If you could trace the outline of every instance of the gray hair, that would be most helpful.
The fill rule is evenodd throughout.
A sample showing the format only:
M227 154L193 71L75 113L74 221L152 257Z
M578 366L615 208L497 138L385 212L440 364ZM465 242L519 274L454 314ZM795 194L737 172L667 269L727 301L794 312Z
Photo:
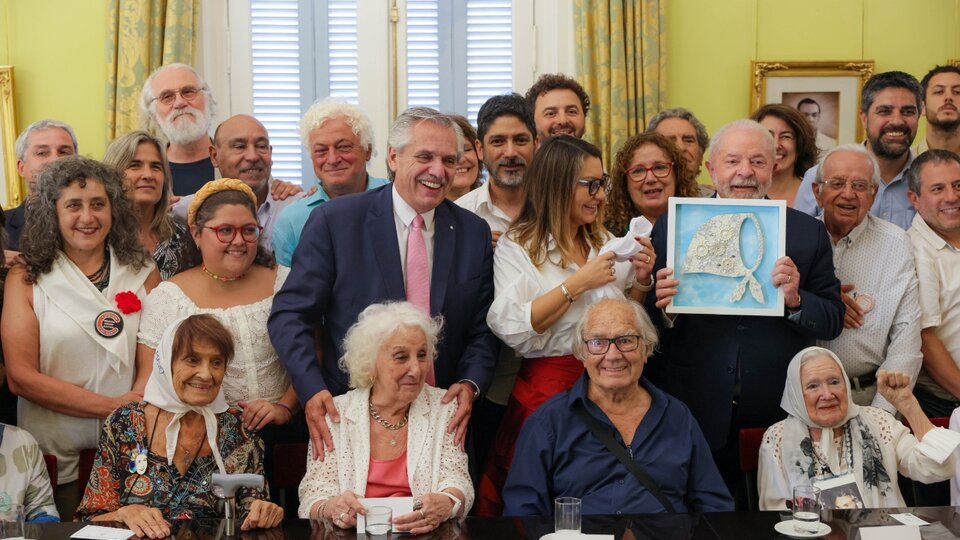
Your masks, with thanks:
M455 132L456 136L456 157L458 162L463 156L464 137L461 128L454 120L434 109L426 107L410 107L396 118L391 128L387 144L396 151L400 152L410 143L412 128L423 121L429 121L439 126L447 128Z
M338 98L328 97L317 101L305 112L299 123L300 136L304 146L308 147L310 133L320 127L326 121L333 118L342 117L360 141L361 146L372 151L371 157L376 155L375 136L372 122L366 113L357 106Z
M905 178L907 182L910 191L919 196L921 188L921 180L920 176L921 170L926 163L945 163L954 162L960 165L960 155L945 149L932 149L920 154L911 164L905 174Z
M367 388L373 384L377 358L381 345L397 331L404 327L416 328L422 330L426 336L427 355L431 362L436 359L438 342L443 323L442 317L431 318L420 308L408 302L389 302L367 306L359 315L357 321L348 330L342 344L343 354L339 361L339 367L348 373L351 388Z
M761 135L768 150L771 157L775 157L776 144L769 130L756 121L748 119L738 119L722 126L715 132L710 142L710 149L709 160L713 161L723 139L729 131L742 130L752 131Z
M53 128L60 128L67 132L72 142L75 153L78 151L78 140L71 126L63 122L52 119L44 119L33 122L21 132L16 141L15 146L15 151L17 159L22 161L25 157L29 142L29 136L34 132L41 130Z
M829 158L836 153L843 152L856 154L864 158L870 163L872 170L872 179L876 187L880 186L882 179L880 172L879 164L873 153L868 151L864 145L856 143L847 143L830 149L821 159L816 171L815 176L814 183L819 184L824 181L823 172L824 166Z
M212 122L216 112L216 101L208 85L194 67L183 63L169 63L156 68L148 77L144 83L141 93L139 105L141 112L141 123L144 129L150 133L160 136L162 133L155 118L156 102L152 87L153 80L160 74L170 69L185 69L191 72L197 80L199 88L204 92L206 101L206 110L208 121Z
M655 115L650 121L647 127L646 131L655 131L657 126L664 120L670 118L679 118L687 121L695 128L698 145L702 154L705 153L707 147L710 142L710 138L704 124L696 118L694 114L686 108L679 107L664 110Z
M587 307L579 319L575 328L574 339L572 346L573 353L579 360L584 361L589 357L584 341L585 337L584 333L591 316L597 311L609 309L616 306L628 307L635 317L631 322L644 347L644 355L649 356L656 348L659 342L657 332L644 308L638 303L626 298L606 298Z

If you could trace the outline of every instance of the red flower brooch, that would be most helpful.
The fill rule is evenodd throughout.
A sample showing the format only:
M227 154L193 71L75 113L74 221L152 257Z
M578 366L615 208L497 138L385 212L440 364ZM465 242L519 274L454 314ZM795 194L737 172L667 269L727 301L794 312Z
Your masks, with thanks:
M131 291L124 291L116 294L115 299L118 307L123 314L128 314L135 313L141 310L142 306L141 302L137 295Z

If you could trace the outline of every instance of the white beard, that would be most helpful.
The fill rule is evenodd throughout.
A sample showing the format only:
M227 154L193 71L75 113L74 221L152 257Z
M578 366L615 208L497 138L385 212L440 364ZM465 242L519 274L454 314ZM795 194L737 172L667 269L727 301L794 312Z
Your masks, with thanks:
M158 120L159 127L169 141L173 144L185 145L196 141L208 135L210 124L210 117L198 109L189 106L182 109L173 111L166 117ZM179 126L174 124L173 117L177 115L184 115L192 117L191 120L181 121Z

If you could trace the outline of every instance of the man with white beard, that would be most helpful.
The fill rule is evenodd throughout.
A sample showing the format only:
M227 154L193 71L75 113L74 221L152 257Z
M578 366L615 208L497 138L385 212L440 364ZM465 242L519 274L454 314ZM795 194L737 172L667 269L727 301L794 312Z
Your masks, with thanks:
M209 88L193 67L180 63L174 63L159 67L145 81L141 95L144 128L150 132L165 137L168 142L167 153L171 168L174 194L180 196L195 193L205 182L215 179L215 171L210 156L211 141L208 133L212 124L216 103Z

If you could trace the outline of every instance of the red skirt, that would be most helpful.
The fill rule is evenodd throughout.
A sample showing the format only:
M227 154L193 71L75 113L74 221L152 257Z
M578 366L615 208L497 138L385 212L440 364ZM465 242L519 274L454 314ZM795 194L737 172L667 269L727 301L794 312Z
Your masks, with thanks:
M570 389L580 377L584 369L583 363L571 354L566 356L524 359L507 405L505 413L483 472L477 492L476 514L480 516L501 516L503 509L501 492L514 456L515 446L520 431L525 421L538 407L555 394Z

